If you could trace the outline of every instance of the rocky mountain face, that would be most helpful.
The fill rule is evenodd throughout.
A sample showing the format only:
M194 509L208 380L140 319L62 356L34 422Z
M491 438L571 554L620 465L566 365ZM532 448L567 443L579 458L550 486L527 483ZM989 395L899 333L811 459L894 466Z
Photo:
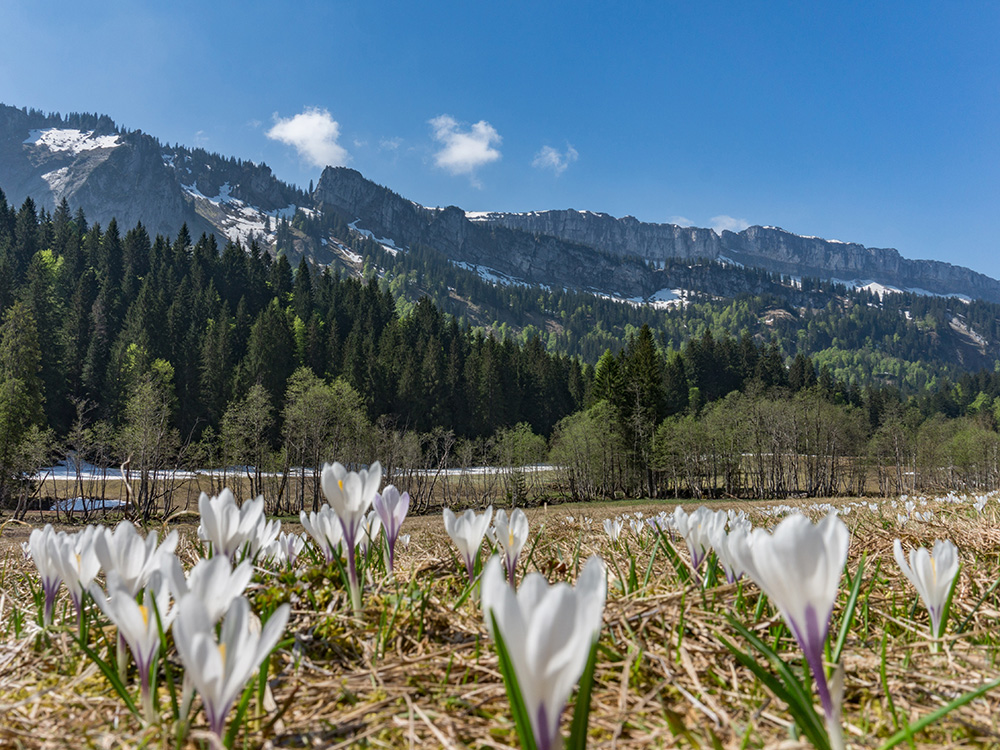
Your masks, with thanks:
M51 211L64 197L74 208L82 207L90 220L106 224L114 216L123 227L130 227L140 220L151 233L175 234L186 220L194 229L200 222L183 197L183 193L161 156L161 149L154 139L140 132L122 133L109 119L92 116L76 116L67 119L0 106L0 183L10 203L18 207L29 195L38 206Z
M108 117L75 114L65 117L0 105L0 185L9 203L18 206L29 196L37 205L50 211L64 198L74 210L82 208L89 221L105 224L114 216L121 227L132 227L140 220L151 234L175 235L185 223L193 237L205 232L246 243L256 237L266 245L273 238L278 218L292 216L297 206L310 204L307 194L276 179L267 166L229 159L197 149L164 146L158 140L140 131L121 130Z
M638 301L652 301L666 290L682 288L719 296L771 292L774 283L740 269L740 265L796 277L814 277L851 284L943 295L963 295L1000 303L1000 281L944 262L905 260L897 251L796 235L774 227L751 227L739 233L643 222L594 212L567 210L520 213L467 213L456 207L426 209L346 168L326 168L312 196L275 178L267 166L177 146L167 147L148 134L120 129L109 117L87 114L62 117L0 104L0 185L9 203L18 206L28 197L50 212L64 197L73 209L82 208L90 221L105 225L113 217L126 229L141 221L150 233L175 236L184 223L195 238L205 231L248 245L252 239L273 250L278 246L278 225L301 211L313 218L332 211L357 231L392 240L398 248L431 247L455 263L488 277L501 276L508 282L590 291ZM336 238L299 233L283 249L329 262ZM702 264L702 260L718 261L728 269Z
M599 291L627 296L647 296L660 289L655 272L637 257L614 255L589 246L546 235L535 235L525 231L471 221L463 210L453 206L441 209L420 206L366 179L357 170L327 167L317 184L313 197L319 210L336 212L346 221L379 237L391 239L399 247L429 246L444 254L453 261L496 271L521 282Z
M867 248L859 244L796 235L775 227L754 226L738 233L666 224L643 223L632 217L616 218L607 214L570 210L523 213L466 213L457 208L429 209L416 204L346 168L326 168L313 196L319 207L339 212L346 220L405 246L420 243L436 248L455 261L488 267L527 282L599 291L643 299L662 289L683 286L676 267L669 274L659 268L671 259L714 260L728 265L760 268L778 274L834 280L850 285L886 287L892 290L971 297L1000 302L1000 282L969 269L942 262L904 259L895 249ZM749 278L742 285L729 279L724 289L714 287L699 289L719 296L760 291Z
M703 258L737 263L797 277L806 276L844 281L875 281L882 285L946 295L959 295L1000 302L1000 282L969 269L938 261L904 259L895 249L868 248L858 244L797 235L776 227L754 226L737 233L723 231L721 235L712 230L665 224L642 223L632 217L616 218L607 214L570 210L557 210L526 213L487 213L470 215L477 223L551 236L594 247L613 254L634 255L660 261L670 258Z

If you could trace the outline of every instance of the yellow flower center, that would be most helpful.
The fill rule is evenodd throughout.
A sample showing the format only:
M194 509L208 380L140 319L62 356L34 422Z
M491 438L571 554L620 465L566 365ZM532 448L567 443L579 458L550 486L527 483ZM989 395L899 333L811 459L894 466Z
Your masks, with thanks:
M218 647L221 658L224 666L226 661L226 642L221 642Z
M139 605L139 609L143 619L144 624L147 628L149 624L149 611L147 607L143 605Z
M343 480L338 480L338 484L341 491L343 491Z

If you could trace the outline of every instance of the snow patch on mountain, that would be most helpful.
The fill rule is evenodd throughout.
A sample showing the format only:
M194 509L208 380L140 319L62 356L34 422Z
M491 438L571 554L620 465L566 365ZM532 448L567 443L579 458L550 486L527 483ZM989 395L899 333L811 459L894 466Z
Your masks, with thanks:
M664 288L647 297L625 297L612 293L607 293L597 290L590 290L594 296L611 301L636 307L649 306L655 309L664 310L672 307L685 306L689 303L688 297L692 294L689 290Z
M71 179L70 167L65 167L42 174L42 179L46 181L53 193L57 195L61 195Z
M860 290L865 290L881 298L888 294L897 294L904 293L902 289L896 287L885 285L870 279L858 280L860 279L849 280L835 279L830 279L833 283Z
M884 284L868 279L858 280L860 279L847 280L832 278L830 282L855 289L864 289L876 295L881 299L887 294L893 294L910 293L925 296L949 298L955 298L967 304L971 302L971 297L961 294L942 294L915 287L900 288Z
M964 303L968 304L972 302L972 298L967 295L961 294L942 294L929 291L924 289L912 287L908 287L905 291L922 296L941 297L954 298Z
M405 248L397 246L395 242L389 238L378 238L370 231L357 226L360 220L360 218L347 225L350 229L379 244L391 255L395 256L400 252L405 252Z
M254 238L273 237L276 232L275 220L294 216L296 209L295 204L273 211L264 211L233 196L231 184L227 182L220 186L218 195L211 197L203 195L195 185L182 185L183 190L195 200L196 205L201 202L202 213L211 213L227 238L233 241L248 244Z
M500 271L486 266L474 264L468 262L451 260L450 262L457 267L473 272L480 276L484 280L493 285L516 286L528 288L539 288L550 292L550 286L542 284L533 284L510 276Z
M68 152L75 155L85 151L114 148L120 145L119 135L112 135L94 136L93 131L83 131L76 129L51 128L42 130L36 129L29 132L28 138L23 141L24 145L31 145L44 147L53 152Z
M645 302L655 309L668 309L672 307L685 306L688 304L689 291L682 289L670 289L664 288L650 296Z

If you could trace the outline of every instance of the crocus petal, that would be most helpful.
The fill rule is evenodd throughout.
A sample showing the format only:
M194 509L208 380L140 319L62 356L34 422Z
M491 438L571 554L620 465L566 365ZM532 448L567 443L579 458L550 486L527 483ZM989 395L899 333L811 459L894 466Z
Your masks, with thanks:
M602 561L592 557L583 568L575 589L562 582L550 587L540 573L527 574L517 594L502 579L499 557L493 557L487 564L482 577L482 604L489 632L496 638L491 617L495 619L507 648L532 725L538 748L555 748L559 743L559 720L573 687L583 671L593 642L598 637L606 592L606 574Z

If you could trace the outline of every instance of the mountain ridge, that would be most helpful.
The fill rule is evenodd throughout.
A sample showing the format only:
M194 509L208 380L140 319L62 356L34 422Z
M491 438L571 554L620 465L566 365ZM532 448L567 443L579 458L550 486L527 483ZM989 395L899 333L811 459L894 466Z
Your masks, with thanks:
M871 278L883 284L922 291L928 281L938 288L925 290L941 294L978 296L995 301L1000 293L1000 283L984 274L942 261L906 259L893 248L870 248L858 243L799 235L774 226L752 226L738 233L724 230L720 234L711 229L642 222L630 216L617 218L605 213L565 209L519 213L490 212L470 215L474 221L557 237L607 250L636 255L657 261L673 258L704 258L762 268L771 272L800 277L809 276L845 282Z
M810 277L885 291L912 291L932 295L973 297L1000 303L1000 281L945 261L904 259L898 251L794 234L776 227L754 226L738 233L639 221L633 217L569 209L521 213L467 212L455 206L428 209L346 167L326 167L311 195L276 178L266 165L161 142L142 131L119 128L109 116L93 114L57 115L0 104L0 187L14 205L29 197L49 211L64 198L94 221L105 224L114 216L123 227L141 221L152 234L174 235L184 223L195 237L204 232L247 245L254 240L273 251L291 251L325 264L336 258L327 247L336 237L296 235L279 248L279 225L298 214L335 213L354 230L390 239L401 248L425 245L445 255L451 262L518 283L571 289L647 302L678 286L676 264L671 274L667 260L714 261L733 267L746 266L796 278ZM725 296L754 289L729 280L724 289L709 287L694 291Z

